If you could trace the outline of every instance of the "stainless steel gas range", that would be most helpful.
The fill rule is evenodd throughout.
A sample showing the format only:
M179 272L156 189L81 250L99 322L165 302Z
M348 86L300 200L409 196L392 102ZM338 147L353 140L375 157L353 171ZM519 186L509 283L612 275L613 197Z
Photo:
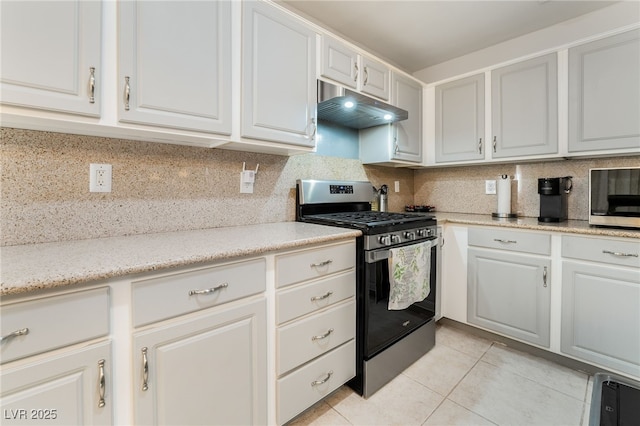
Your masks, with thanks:
M395 213L371 211L372 186L370 182L356 181L297 180L296 221L359 229L364 234L356 240L356 297L357 301L356 328L356 377L348 383L355 390L366 398L370 396L431 349L435 344L435 311L437 267L437 243L436 220L430 215L419 213ZM407 251L424 249L428 250L425 270L430 290L425 299L415 302L404 308L390 308L390 254L401 248Z

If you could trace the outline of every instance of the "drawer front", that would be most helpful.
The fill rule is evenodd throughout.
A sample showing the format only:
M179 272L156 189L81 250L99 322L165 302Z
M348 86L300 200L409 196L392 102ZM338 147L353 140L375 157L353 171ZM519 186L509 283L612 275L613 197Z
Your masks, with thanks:
M304 315L314 312L341 301L354 296L355 292L355 269L351 271L288 289L279 291L276 295L277 323L280 324Z
M627 241L601 238L594 238L571 236L562 236L562 256L577 259L604 263L623 266L640 267L640 240L631 240Z
M207 308L262 292L266 289L266 262L264 258L247 261L205 268L134 281L132 289L134 326L139 326Z
M282 287L311 279L322 277L327 275L354 267L356 254L354 241L350 241L349 243L345 243L304 250L293 253L280 255L276 257L276 287Z
M109 287L104 287L95 289L76 292L2 306L0 327L3 338L1 345L1 359L3 363L77 343L108 335L109 331Z
M351 340L347 343L306 365L302 368L282 378L277 381L277 424L283 424L328 395L355 376L355 341Z
M355 337L355 299L325 311L277 329L278 364L277 375L282 374L330 350Z
M495 228L469 228L468 235L468 245L475 246L498 249L503 249L518 252L522 252L545 255L550 255L551 249L551 236L547 234L520 232Z

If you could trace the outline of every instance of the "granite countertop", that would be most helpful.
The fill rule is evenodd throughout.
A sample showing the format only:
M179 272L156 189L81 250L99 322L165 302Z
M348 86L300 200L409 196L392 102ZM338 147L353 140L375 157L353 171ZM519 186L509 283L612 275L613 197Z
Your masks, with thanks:
M489 214L471 214L457 213L433 212L439 224L448 223L455 223L472 225L495 226L509 228L515 228L542 231L547 231L588 235L631 238L635 238L640 239L640 230L618 228L589 226L588 221L578 220L570 220L558 223L539 223L536 217L521 217L514 219L502 219L494 218Z
M27 245L0 247L0 297L127 275L245 256L261 255L268 252L297 248L312 244L343 240L361 235L360 231L295 222L284 222L253 225L117 237Z

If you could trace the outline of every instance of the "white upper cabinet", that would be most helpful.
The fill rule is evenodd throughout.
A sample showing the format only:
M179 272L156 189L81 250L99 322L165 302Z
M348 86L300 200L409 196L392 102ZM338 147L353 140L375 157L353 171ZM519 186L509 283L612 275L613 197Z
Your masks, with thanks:
M558 153L558 100L557 53L547 55L503 67L491 71L492 132L491 149L491 158L501 158Z
M188 2L172 1L127 1L119 3L119 71L118 80L120 93L118 109L120 122L126 122L231 135L231 4L227 1L192 1Z
M100 116L102 74L101 61L101 17L102 4L98 1L12 1L2 2L1 25L1 103L92 116Z
M435 87L435 163L454 161L483 160L485 156L485 141L484 137L485 127L485 74L479 74L447 83Z
M386 101L390 101L390 81L391 71L387 65L370 57L362 55L341 41L327 35L323 35L321 45L320 76L333 80L349 88L377 97Z
M396 147L394 150L394 159L418 162L422 162L422 147L423 143L422 132L423 113L422 102L422 84L414 80L397 73L392 73L392 104L409 112L408 119L392 124L393 128L396 134Z
M264 2L248 1L243 3L242 22L242 101L241 136L245 137L311 147L315 146L315 109L317 101L316 88L316 33L302 22L291 15Z
M569 152L621 150L640 152L640 30L633 30L569 49Z

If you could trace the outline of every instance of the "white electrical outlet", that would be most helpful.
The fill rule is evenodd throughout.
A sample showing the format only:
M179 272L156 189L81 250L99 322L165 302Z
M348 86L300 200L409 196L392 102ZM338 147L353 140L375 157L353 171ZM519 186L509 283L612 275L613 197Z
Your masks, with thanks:
M112 164L96 164L92 163L90 166L90 192L111 192L112 174Z
M496 194L496 180L486 180L485 183L485 194Z
M241 172L240 181L240 193L253 193L255 178L255 172L251 170L249 171L245 171Z
M400 183L399 181L395 181L394 184L394 190L396 193L400 192Z

